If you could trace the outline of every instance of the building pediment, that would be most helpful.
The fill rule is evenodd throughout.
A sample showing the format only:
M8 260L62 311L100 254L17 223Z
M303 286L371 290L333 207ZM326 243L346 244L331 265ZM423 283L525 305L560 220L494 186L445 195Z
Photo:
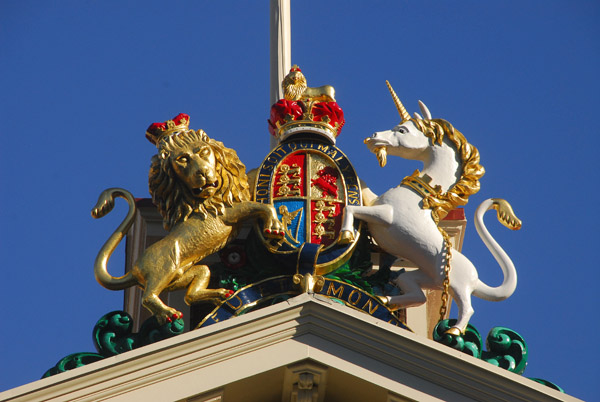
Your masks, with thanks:
M150 400L171 401L256 401L303 400L328 401L349 400L363 401L442 400L448 401L485 400L563 401L576 399L525 378L459 352L318 295L303 294L284 302L202 328L76 369L31 383L0 394L0 399L7 401L82 401L101 400L146 401Z

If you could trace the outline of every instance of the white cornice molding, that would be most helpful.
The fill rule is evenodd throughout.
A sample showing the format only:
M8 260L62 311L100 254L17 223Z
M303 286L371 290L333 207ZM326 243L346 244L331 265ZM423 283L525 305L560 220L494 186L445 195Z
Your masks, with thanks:
M275 369L306 360L311 360L363 379L396 394L415 399L502 401L511 400L534 401L573 401L577 399L384 322L318 295L303 294L285 302L237 317L70 371L31 383L0 394L0 401L52 401L145 400L181 400Z

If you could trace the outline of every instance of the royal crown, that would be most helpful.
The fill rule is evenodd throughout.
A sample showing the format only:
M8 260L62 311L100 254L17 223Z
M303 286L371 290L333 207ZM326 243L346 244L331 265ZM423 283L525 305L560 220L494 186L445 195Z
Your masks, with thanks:
M189 123L190 119L188 114L180 113L175 118L159 123L152 123L146 131L146 138L151 142L156 145L158 145L158 142L163 138L172 134L176 132L187 132L189 129Z
M335 145L336 138L340 133L345 121L343 111L335 101L335 91L333 87L328 85L315 88L308 87L304 76L298 66L294 65L282 83L284 98L279 100L271 108L270 117L268 121L270 133L282 141L295 134L306 133L318 134L326 139Z

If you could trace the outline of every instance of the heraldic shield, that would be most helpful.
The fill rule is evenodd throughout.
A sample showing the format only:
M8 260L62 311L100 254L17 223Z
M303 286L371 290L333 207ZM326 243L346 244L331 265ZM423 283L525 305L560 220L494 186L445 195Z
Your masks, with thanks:
M284 227L285 235L284 239L267 239L260 234L265 245L273 253L288 257L291 264L296 264L299 251L308 243L317 251L314 260L315 273L319 275L327 274L342 265L350 256L356 242L343 245L338 244L343 212L346 205L362 205L361 191L355 170L343 152L333 145L322 142L317 139L301 139L282 143L267 156L258 171L254 195L257 202L272 204L276 209L278 216Z

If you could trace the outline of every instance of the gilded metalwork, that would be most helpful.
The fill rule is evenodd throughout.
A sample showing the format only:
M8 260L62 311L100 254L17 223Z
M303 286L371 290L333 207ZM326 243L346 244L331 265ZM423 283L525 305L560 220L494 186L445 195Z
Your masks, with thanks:
M301 191L300 187L301 181L301 167L296 164L292 164L291 168L288 164L282 164L278 171L279 179L276 184L280 186L277 193L278 196L299 196Z
M440 186L432 187L430 184L432 179L429 175L425 174L421 177L417 176L421 173L417 170L410 176L408 176L403 179L401 184L404 184L410 187L418 193L424 198L432 196L437 197L442 191Z
M380 166L382 168L386 166L387 162L387 148L383 146L379 146L381 147L377 147L374 149L374 153L375 153ZM367 139L365 139L364 141L365 145L367 143Z
M296 226L293 234L290 230L290 227L299 214L301 219L304 209L300 208L290 213L286 205L280 205L278 211L280 216L281 216L280 220L283 224L285 233L290 237L293 241L298 242L298 237L300 226Z
M319 239L324 236L334 240L335 237L335 221L333 218L338 215L336 212L336 206L331 204L331 202L326 202L322 200L318 200L315 204L314 212L315 211L313 222L315 225L312 234Z
M158 154L153 157L149 177L149 185L153 200L163 217L163 224L170 234L149 247L136 262L132 270L118 279L107 272L107 261L124 235L132 225L135 213L135 202L132 195L124 189L111 188L103 192L92 212L92 217L101 218L113 210L115 197L125 198L129 204L129 214L100 250L94 266L96 278L101 285L112 290L118 290L137 285L144 289L142 303L162 323L181 318L182 313L163 303L159 296L161 292L187 288L185 301L189 304L202 300L218 302L230 297L233 291L225 289L208 289L210 271L207 266L199 263L205 257L220 250L237 234L241 221L250 218L260 218L264 224L263 234L267 237L282 238L284 233L273 206L250 201L250 194L245 168L234 150L227 148L220 142L210 138L201 130L178 131L158 137Z
M329 85L313 88L307 86L306 79L299 68L295 64L282 82L284 97L272 105L268 122L269 132L281 142L287 141L292 136L299 134L303 136L316 138L315 136L326 139L328 143L335 144L336 138L340 133L345 122L343 111L335 101L335 89Z
M449 299L449 294L450 280L449 276L451 268L452 251L452 247L449 236L445 230L438 225L438 229L442 235L444 240L445 254L444 274L444 278L441 298L442 302L439 313L440 317L439 322L445 319L447 315L447 310ZM461 332L459 328L453 327L448 330L448 334L460 334Z
M393 89L391 85L388 80L386 80L386 84L391 94L397 109L401 117L403 122L410 120L410 115L405 108L397 95Z
M293 277L293 281L295 285L299 287L302 293L320 293L325 283L324 277L320 275L314 275L314 276L310 273L306 273L305 275L299 274L295 274Z
M521 220L517 218L511 206L507 201L503 199L493 198L492 201L493 203L492 208L497 211L497 217L500 223L512 230L518 230L521 228L522 224Z
M444 193L438 190L438 194L424 198L423 207L431 209L434 220L438 223L453 209L467 204L468 198L479 191L480 187L479 179L484 175L485 170L480 163L480 157L477 148L467 142L466 138L447 121L440 119L411 119L420 131L421 131L435 143L441 144L444 137L445 136L453 143L457 150L460 158L462 169L458 181Z
M282 87L285 100L311 100L318 101L335 102L335 91L332 86L328 85L312 88L307 86L307 81L305 77L298 66L294 65L286 76L282 82Z
M348 244L352 244L357 241L357 236L355 236L354 232L350 231L340 231L340 233L338 237L338 244L342 244L343 245Z

